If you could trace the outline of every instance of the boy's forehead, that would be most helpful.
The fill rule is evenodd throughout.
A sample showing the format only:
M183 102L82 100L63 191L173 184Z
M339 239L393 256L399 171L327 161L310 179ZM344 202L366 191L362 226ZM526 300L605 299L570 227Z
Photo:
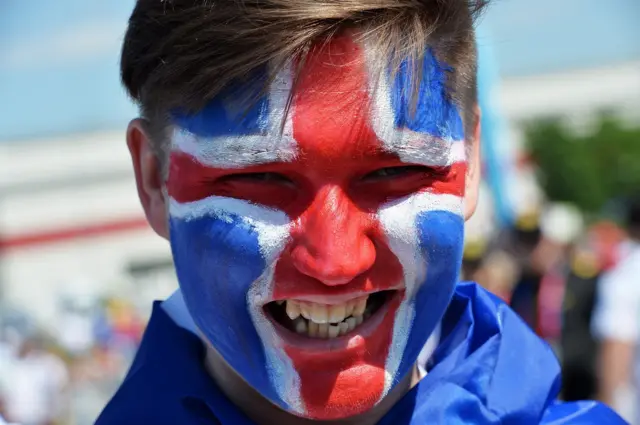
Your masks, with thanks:
M294 64L284 67L261 97L256 95L266 77L266 72L258 74L257 81L236 85L209 102L203 110L195 114L174 113L176 128L173 142L197 157L204 155L214 161L216 155L223 160L223 165L231 168L268 162L292 161L303 149L313 146L333 147L336 152L353 149L355 145L364 146L371 152L372 143L362 143L364 139L376 139L380 142L375 150L393 152L407 150L420 157L420 150L430 150L432 156L446 156L453 143L463 140L463 129L461 117L446 90L446 67L440 64L429 49L420 65L417 98L412 98L414 69L404 62L396 73L386 72L379 74L380 62L389 61L348 36L338 38L309 54L299 71L294 94L289 102L293 85ZM238 99L253 99L250 108L242 107Z

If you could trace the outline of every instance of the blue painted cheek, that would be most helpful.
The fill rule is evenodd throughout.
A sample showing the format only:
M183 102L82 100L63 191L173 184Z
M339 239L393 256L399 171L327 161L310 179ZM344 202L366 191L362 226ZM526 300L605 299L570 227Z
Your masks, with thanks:
M400 373L407 373L415 362L421 350L447 308L459 278L463 249L464 221L459 215L444 211L431 211L418 215L416 225L418 229L421 250L427 264L427 275L425 281L418 290L414 301L415 311L415 318L412 325L400 368Z
M189 221L171 219L171 243L177 274L186 304L198 327L221 355L241 376L266 397L277 403L281 402L269 383L263 347L247 308L247 293L251 285L265 270L266 265L260 251L256 232L238 218L224 219L206 217Z

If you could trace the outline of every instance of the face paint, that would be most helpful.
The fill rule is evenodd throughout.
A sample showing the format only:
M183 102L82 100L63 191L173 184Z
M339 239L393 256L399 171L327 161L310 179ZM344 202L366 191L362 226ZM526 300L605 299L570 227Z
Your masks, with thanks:
M240 121L231 118L222 96L196 116L177 116L167 185L170 198L171 241L179 282L191 315L206 338L243 379L272 402L297 415L318 419L336 419L361 413L376 405L410 370L449 302L456 282L462 255L463 220L462 211L466 168L461 117L446 95L444 70L429 52L424 62L423 79L415 115L409 114L408 69L402 68L395 79L370 77L369 65L376 55L344 36L311 55L304 64L282 138L279 133L291 79L289 69L282 72L269 91ZM287 319L301 313L309 320ZM325 322L343 322L335 327Z

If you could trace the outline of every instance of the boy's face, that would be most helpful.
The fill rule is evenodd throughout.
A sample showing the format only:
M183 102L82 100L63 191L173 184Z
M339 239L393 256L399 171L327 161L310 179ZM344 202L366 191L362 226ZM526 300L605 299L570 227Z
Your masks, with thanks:
M169 173L166 183L169 199L169 234L180 285L189 311L204 336L241 377L270 401L297 415L319 419L336 419L362 413L375 405L412 369L418 354L444 312L456 283L462 255L466 163L461 116L445 94L444 72L429 52L425 60L422 85L415 115L409 114L409 79L405 68L394 78L369 79L373 55L349 37L341 37L310 56L304 64L282 135L282 118L291 85L291 69L285 69L264 96L238 121L224 97L215 100L197 115L175 115Z

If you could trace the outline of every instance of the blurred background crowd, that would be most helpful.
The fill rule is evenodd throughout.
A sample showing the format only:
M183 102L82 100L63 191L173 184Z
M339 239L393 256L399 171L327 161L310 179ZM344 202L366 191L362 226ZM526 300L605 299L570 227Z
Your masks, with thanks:
M640 3L636 0L537 0L496 0L477 28L480 57L480 99L483 112L483 181L479 211L468 224L461 278L476 281L509 303L556 352L563 366L563 398L568 399L599 398L609 402L632 422L640 397L635 387L635 351L640 332L640 91ZM134 0L30 2L2 0L0 12L0 415L27 425L84 425L91 424L124 375L140 340L154 300L166 298L176 287L169 247L149 230L138 203L124 139L125 125L137 113L118 84L118 51Z

